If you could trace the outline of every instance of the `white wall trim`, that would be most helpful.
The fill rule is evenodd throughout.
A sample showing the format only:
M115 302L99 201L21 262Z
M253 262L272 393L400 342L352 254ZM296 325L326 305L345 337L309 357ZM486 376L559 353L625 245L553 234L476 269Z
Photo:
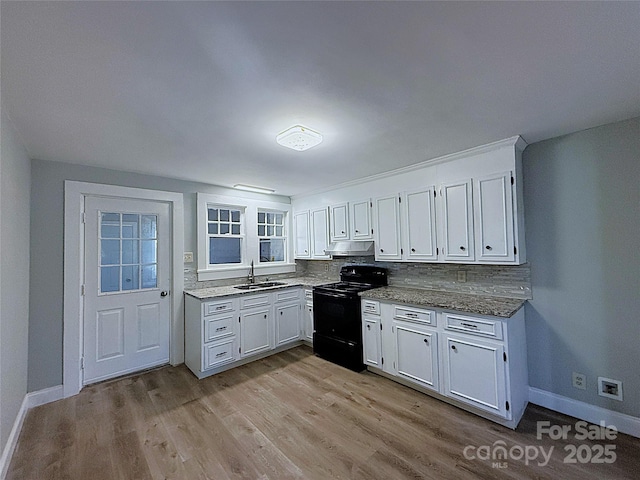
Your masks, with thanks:
M85 196L119 197L149 200L169 203L171 212L171 225L172 235L171 246L172 268L172 314L170 364L175 365L184 362L184 331L183 308L184 272L183 256L184 248L184 201L182 193L170 192L73 181L65 181L64 200L64 262L63 339L63 396L68 397L79 393L82 386L80 363L82 352L81 336L82 318L80 287L82 275L83 230L81 220Z
M298 200L302 198L318 194L353 186L410 172L422 169L426 167L448 162L458 159L480 154L500 148L513 146L517 151L522 151L529 145L519 136L515 136L509 138L478 146L462 151L449 154L418 163L373 175L342 183L328 187L318 189L291 196L291 200Z
M18 440L28 409L28 399L26 394L22 403L6 443L0 459L0 479L4 480L6 476L13 454L17 445Z
M63 391L63 385L59 385L57 386L51 387L36 391L27 393L26 397L27 399L27 406L29 409L46 404L51 403L64 398Z
M27 393L24 398L14 423L0 460L0 479L3 480L5 478L22 429L27 412L32 408L59 400L63 398L63 385L56 386L33 392Z
M640 438L640 418L617 412L559 395L529 386L529 402L555 411L581 419L597 425L602 421L609 425L615 426L618 431L635 437Z

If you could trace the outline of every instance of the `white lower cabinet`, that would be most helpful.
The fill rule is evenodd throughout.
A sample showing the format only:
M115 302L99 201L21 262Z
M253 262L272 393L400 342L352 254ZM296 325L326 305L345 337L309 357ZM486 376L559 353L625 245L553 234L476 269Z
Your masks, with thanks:
M299 340L300 336L300 313L301 307L299 303L277 306L276 307L275 321L276 323L276 345L278 346L295 341Z
M381 341L380 318L379 316L367 315L363 315L363 355L364 363L367 365L380 368L382 367L381 360L382 356Z
M410 305L379 302L379 315L364 313L362 318L364 361L368 368L426 393L431 393L442 399L511 428L516 427L526 407L528 399L528 377L526 359L526 342L524 324L524 308L520 310L509 319L465 314ZM372 299L362 299L364 312L366 302L371 305Z
M302 304L300 300L301 287L293 287L266 292L213 299L199 299L187 294L185 298L185 362L188 367L199 379L292 347L300 343L302 329L301 322Z
M464 338L460 336L445 335L445 394L460 401L503 417L507 417L508 412L505 386L506 368L504 360L504 346L471 338Z
M271 350L273 347L272 335L273 329L273 321L270 307L263 307L242 312L240 313L240 353L242 358Z
M396 356L395 367L397 375L430 389L438 391L439 386L438 377L438 360L437 333L406 322L393 321L392 331L394 335Z
M238 304L237 299L203 300L197 300L191 297L185 297L185 344L189 346L185 351L185 363L194 373L220 367L232 363L239 358L238 349L238 331L237 326Z
M299 340L301 335L301 313L300 288L281 290L274 292L275 307L275 341L276 347Z

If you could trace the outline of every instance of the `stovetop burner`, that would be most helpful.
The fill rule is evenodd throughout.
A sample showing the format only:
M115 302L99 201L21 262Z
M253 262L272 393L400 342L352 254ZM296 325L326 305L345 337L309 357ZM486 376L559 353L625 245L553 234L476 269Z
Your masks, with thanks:
M347 293L355 293L367 290L375 287L374 285L361 283L343 282L337 282L318 286L315 288L321 289L327 291L335 291Z

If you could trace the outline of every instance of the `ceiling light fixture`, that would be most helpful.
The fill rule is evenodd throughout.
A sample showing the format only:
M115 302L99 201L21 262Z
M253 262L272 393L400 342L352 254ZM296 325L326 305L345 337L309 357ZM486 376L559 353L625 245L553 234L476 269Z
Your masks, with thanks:
M298 151L304 151L313 147L319 144L324 140L321 134L307 127L300 125L295 125L278 134L276 138L277 143L285 147Z
M236 184L232 187L241 190L259 193L270 194L272 194L276 191L273 189L266 188L254 186L242 184Z

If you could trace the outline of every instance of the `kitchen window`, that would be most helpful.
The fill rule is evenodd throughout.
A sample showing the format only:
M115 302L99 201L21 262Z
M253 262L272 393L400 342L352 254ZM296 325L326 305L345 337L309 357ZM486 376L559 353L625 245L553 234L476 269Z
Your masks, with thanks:
M295 272L292 248L288 239L291 205L287 203L240 197L197 193L197 280L202 281L237 278L243 281L247 278L251 262L255 263L255 275L271 275Z
M259 250L260 262L284 262L286 258L286 235L285 224L286 212L271 212L258 210L257 219L257 223L259 242Z
M208 205L207 212L208 260L209 265L243 264L242 245L243 238L242 231L242 225L243 209L221 205Z

